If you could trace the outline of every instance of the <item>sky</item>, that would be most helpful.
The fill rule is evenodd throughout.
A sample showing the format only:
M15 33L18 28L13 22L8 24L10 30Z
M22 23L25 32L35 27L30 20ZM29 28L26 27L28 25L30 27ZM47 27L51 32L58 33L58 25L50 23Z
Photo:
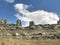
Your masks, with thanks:
M0 21L2 18L7 19L8 23L16 23L16 21L17 19L23 19L21 18L22 17L21 14L24 16L24 14L23 13L21 13L21 10L20 10L21 8L17 8L18 6L16 7L17 3L19 5L19 7L21 6L19 4L22 4L22 6L24 5L24 9L25 9L25 11L27 11L28 14L27 15L31 13L33 14L33 12L38 12L38 10L40 10L39 12L41 12L42 9L42 12L44 12L44 15L47 11L48 15L51 15L49 14L50 13L52 12L52 13L56 13L56 15L60 17L60 0L0 0ZM24 24L25 25L26 22L24 22L26 19L25 17L23 17L25 20L22 20L23 22L22 24ZM34 19L36 19L36 18L33 18L33 21L35 21L37 25L37 22ZM26 10L25 7L26 7L26 4L28 8ZM17 14L20 15L20 17L17 17ZM29 20L31 20L31 17L29 16ZM37 15L36 17L40 15ZM41 18L39 17L39 19ZM23 8L23 7L22 7ZM17 9L16 8L17 8ZM24 12L24 11L23 11ZM40 13L39 14L40 14ZM16 16L15 15L16 15ZM26 15L25 15L26 16ZM33 17L33 16L32 17ZM45 17L44 17L45 18ZM28 19L28 18L27 18ZM44 21L43 22L44 22ZM40 23L41 23L41 22Z

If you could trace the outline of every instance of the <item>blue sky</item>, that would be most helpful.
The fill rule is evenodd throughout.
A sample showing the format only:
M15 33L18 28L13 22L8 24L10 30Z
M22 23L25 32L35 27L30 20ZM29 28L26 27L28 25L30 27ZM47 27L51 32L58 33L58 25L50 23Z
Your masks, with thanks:
M0 21L2 18L7 19L8 23L16 23L17 18L14 16L16 13L16 9L15 11L14 5L18 3L22 3L27 5L31 5L31 8L30 6L28 10L30 11L41 10L45 10L45 11L57 13L59 17L60 11L60 0L15 0L11 3L5 0L1 0L0 3Z

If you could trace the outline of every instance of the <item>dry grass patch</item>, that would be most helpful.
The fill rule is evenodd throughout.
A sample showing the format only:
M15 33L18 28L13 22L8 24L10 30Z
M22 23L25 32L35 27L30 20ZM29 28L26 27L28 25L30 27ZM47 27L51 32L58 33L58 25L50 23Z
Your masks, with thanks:
M32 39L34 40L29 40L17 38L1 38L0 36L0 45L60 45L60 40L56 39L52 40L46 39L47 40L40 39L42 40L36 40Z

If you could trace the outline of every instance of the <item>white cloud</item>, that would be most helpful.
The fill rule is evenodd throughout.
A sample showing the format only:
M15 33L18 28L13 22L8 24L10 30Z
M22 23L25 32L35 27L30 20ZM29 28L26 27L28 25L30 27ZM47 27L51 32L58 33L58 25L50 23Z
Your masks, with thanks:
M5 0L5 1L10 3L14 3L15 0Z
M26 21L27 23L27 24L23 26L28 26L29 24L28 25L29 21L35 21L33 22L37 25L40 24L57 24L57 22L59 19L59 18L56 13L44 11L45 10L39 10L31 12L26 9L30 6L23 4L15 4L14 6L18 13L15 15L17 18L23 21ZM21 14L23 15L20 15Z

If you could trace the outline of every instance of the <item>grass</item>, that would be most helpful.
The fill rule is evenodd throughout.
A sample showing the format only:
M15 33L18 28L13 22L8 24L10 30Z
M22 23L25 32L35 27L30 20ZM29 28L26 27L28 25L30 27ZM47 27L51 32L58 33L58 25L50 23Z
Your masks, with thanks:
M22 39L18 38L20 39L14 38L1 38L0 36L0 45L60 45L60 40L57 39L51 40L46 39L48 40L39 39L41 40L30 40Z
M28 39L15 38L17 37L13 38L15 37L0 37L0 45L60 45L60 38L59 40L57 39L44 39L46 40L40 39L39 40L33 39L34 40L30 39L26 40ZM3 34L7 33L5 34L10 33L17 33L15 32L20 33L29 33L42 32L49 32L47 33L52 32L60 32L60 30L54 30L56 31L50 30L13 30L15 31L7 30L0 30L0 33L5 33Z
M60 32L60 29L56 30L0 30L0 33L12 33L14 32L17 33L15 32L20 33L29 33L40 32Z

